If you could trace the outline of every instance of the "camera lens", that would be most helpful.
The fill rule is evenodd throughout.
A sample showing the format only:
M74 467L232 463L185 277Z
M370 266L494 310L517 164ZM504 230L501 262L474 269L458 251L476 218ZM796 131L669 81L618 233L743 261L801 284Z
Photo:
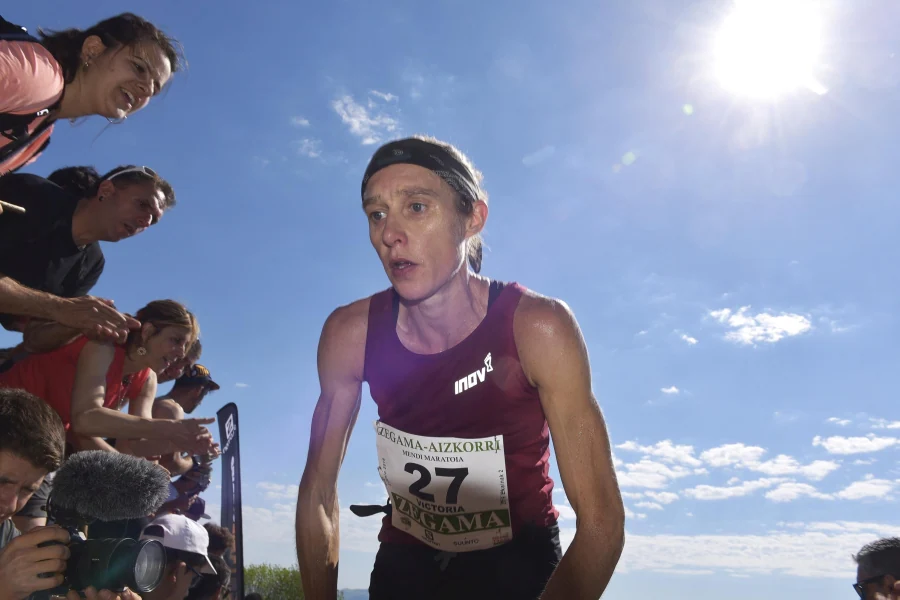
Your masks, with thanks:
M134 570L135 591L142 592L149 592L156 588L162 580L166 565L166 557L164 547L156 540L146 540L140 543L135 561Z

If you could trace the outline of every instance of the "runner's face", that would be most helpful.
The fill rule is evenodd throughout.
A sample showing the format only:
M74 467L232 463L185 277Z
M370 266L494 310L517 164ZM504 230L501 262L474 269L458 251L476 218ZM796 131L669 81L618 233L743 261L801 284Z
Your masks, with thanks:
M87 39L82 53L83 62L89 62L89 68L80 70L75 82L81 81L81 87L88 96L87 105L92 113L112 119L122 119L144 108L149 102L166 84L171 76L171 64L161 48L153 42L142 42L131 46L107 49L97 36Z
M164 370L163 372L159 373L157 379L158 383L164 383L175 380L183 375L185 371L192 365L192 361L187 357L186 357L177 361Z
M4 449L0 454L0 522L7 520L24 507L27 502L40 486L48 471L35 467L30 461Z
M103 206L106 224L106 235L103 241L116 242L141 233L161 219L165 200L163 192L157 188L154 182L149 179L145 182L128 183L118 187L111 181L104 181L98 194L103 197Z
M145 356L147 366L157 373L161 373L178 361L183 359L188 348L192 342L190 338L191 332L187 328L175 326L167 326L156 334L145 338L144 346L148 352Z
M368 218L370 239L395 290L406 300L419 300L429 297L465 265L465 223L455 207L455 193L439 176L424 168L415 165L397 164L380 170L369 180L362 205Z

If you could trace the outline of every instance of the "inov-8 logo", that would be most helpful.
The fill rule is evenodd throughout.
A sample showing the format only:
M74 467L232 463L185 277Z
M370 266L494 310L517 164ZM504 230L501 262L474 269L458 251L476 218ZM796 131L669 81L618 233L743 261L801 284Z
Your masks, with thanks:
M482 368L455 382L454 387L456 395L473 387L485 381L486 373L492 372L493 368L491 363L492 359L491 353L488 353L484 360L485 367Z

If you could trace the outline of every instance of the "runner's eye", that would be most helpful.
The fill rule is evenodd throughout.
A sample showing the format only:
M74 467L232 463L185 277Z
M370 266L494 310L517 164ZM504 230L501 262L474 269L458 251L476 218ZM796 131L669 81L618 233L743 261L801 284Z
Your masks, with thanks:
M425 204L419 202L415 202L410 205L411 210L416 213L420 213L424 211L426 207L425 208Z

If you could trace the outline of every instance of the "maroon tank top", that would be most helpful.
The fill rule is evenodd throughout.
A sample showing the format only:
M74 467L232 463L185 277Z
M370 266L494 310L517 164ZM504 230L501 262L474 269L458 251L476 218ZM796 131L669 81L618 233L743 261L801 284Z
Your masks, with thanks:
M555 523L559 514L552 502L553 481L549 476L549 428L536 390L528 381L520 364L514 337L513 318L524 288L516 283L491 282L487 315L474 331L456 346L440 353L424 355L409 351L399 339L396 328L399 309L399 298L392 288L371 296L365 354L364 379L377 406L380 422L414 435L466 438L482 438L503 434L513 536L523 524L549 526ZM421 543L411 536L393 527L389 516L384 518L379 538L380 542ZM487 360L492 366L492 371L480 374Z

